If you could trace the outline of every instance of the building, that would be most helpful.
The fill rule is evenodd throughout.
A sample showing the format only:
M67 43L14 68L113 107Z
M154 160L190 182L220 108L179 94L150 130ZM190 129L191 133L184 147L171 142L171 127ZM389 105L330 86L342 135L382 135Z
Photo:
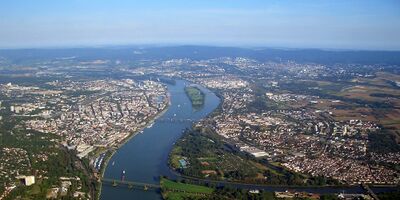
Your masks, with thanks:
M35 182L35 177L33 176L26 176L23 175L15 177L20 180L24 185L29 186L34 184Z

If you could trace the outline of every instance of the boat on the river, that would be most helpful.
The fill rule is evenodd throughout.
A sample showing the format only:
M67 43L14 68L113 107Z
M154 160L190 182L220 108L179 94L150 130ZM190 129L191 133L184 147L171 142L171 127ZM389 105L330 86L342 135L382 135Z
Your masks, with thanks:
M124 170L122 171L121 180L124 181L125 179L125 175L126 171Z

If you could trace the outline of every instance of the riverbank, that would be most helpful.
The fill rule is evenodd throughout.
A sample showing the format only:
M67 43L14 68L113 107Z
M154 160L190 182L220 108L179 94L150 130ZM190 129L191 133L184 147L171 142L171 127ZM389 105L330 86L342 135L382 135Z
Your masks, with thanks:
M134 137L136 136L151 124L153 124L157 119L165 114L171 105L170 95L171 94L167 93L167 104L161 112L157 114L154 118L149 121L143 126L141 127L137 130L133 132L127 137L119 144L115 147L104 152L105 153L109 152L110 153L106 155L99 174L100 174L99 178L102 179L104 176L107 167L111 159L118 150L120 148L124 145L130 140ZM101 179L98 183L99 188L95 199L99 200L101 195L102 189L103 183L102 185Z
M217 187L207 184L200 185L197 183L192 183L189 181L177 181L172 180L162 177L160 181L160 185L162 189L162 195L165 200L188 199L204 198L211 199L270 199L268 200L282 199L282 195L286 195L294 197L296 196L302 199L337 199L337 195L331 194L317 194L306 192L285 191L283 192L270 191L266 191L255 189L243 189L231 187Z
M341 185L333 186L329 185L321 186L315 186L293 185L279 185L257 184L245 183L241 182L212 180L208 179L186 176L178 172L171 169L171 173L176 177L167 177L167 178L174 181L183 181L186 183L190 183L195 185L215 187L223 187L232 188L240 190L257 190L271 192L281 192L291 190L298 192L306 192L318 194L338 194L343 192L348 193L369 193L362 185ZM393 185L368 185L375 193L384 193L397 192L400 190L399 186Z

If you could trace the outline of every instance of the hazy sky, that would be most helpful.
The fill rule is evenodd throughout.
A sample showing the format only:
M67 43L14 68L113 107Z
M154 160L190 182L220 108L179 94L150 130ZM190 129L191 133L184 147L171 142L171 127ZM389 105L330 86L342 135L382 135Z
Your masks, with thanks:
M373 49L400 50L400 0L263 0L108 0L0 0L0 48L107 45L132 44L192 44L238 46L296 47L305 48Z

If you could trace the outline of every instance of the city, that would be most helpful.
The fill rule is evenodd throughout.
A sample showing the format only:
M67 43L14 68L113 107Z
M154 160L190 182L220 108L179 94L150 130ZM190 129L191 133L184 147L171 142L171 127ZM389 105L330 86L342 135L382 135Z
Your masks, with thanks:
M109 61L100 61L79 62L86 69L81 73L75 69L65 70L64 64L60 63L47 74L40 68L33 68L31 73L24 74L24 77L37 77L35 85L21 84L18 76L11 82L1 84L0 89L2 100L2 128L9 131L9 136L17 145L3 148L1 166L4 180L3 197L14 190L17 176L33 176L35 181L46 179L51 170L41 167L60 151L77 156L72 166L86 173L79 175L69 172L60 175L46 193L47 198L58 198L73 190L74 197L91 198L95 189L88 186L90 182L99 182L111 155L126 141L154 123L156 119L168 108L170 95L167 91L168 80L183 79L210 89L221 98L220 108L211 115L194 124L194 130L210 132L235 151L243 152L254 157L256 163L271 162L278 169L299 177L294 184L318 184L310 177L325 177L330 184L347 185L370 184L395 185L399 184L399 170L400 155L397 144L379 146L379 141L371 140L383 131L389 135L395 133L398 124L387 124L386 120L395 120L399 113L397 108L399 91L396 86L382 80L399 81L400 77L390 71L396 67L391 65L374 68L367 66L342 65L340 74L332 73L332 66L311 63L303 64L292 61L281 63L262 62L244 57L231 58L225 57L217 59L193 60L189 58L161 61L144 62L147 67L128 67L120 63L113 67L111 78L101 78L102 70ZM238 169L232 168L221 174L213 166L209 161L202 160L202 166L195 166L189 155L182 173L196 177L223 180L242 181L228 175ZM18 145L18 139L41 143L43 139L52 144L52 149L43 148L32 152ZM272 171L270 167L256 168L254 172L262 170L258 178L246 181L261 184L272 184L277 181L267 175ZM84 74L87 69L96 71L98 78ZM198 169L204 177L184 172ZM17 74L20 69L16 68L9 76ZM37 133L44 134L35 140ZM231 159L241 159L242 154ZM190 73L195 66L197 73ZM143 79L146 74L152 75ZM68 60L67 65L74 61ZM291 87L296 82L296 88Z
M270 200L287 199L338 200L346 199L387 200L400 199L400 5L397 0L344 0L264 1L196 0L183 2L179 0L115 1L40 0L35 2L15 0L0 2L0 200L46 200L59 199L100 200L129 199L152 200Z

